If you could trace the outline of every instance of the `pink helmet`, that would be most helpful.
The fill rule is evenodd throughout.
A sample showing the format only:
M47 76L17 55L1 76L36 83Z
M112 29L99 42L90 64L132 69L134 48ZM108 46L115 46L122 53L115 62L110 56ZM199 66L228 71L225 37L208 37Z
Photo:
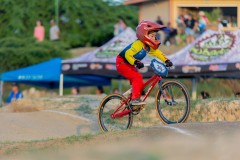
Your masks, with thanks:
M165 28L165 26L160 25L156 23L149 21L144 20L140 22L136 29L136 35L139 40L154 49L157 49L161 43L161 41L160 40L156 38L155 40L150 39L148 36L149 32L153 31L157 31L156 32L162 29L163 28Z

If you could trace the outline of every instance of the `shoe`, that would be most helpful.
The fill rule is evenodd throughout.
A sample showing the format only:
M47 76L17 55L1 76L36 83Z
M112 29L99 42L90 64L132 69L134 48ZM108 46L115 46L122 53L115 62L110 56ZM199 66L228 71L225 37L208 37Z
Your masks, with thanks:
M135 106L136 105L145 105L146 103L147 102L143 102L141 99L137 98L137 99L132 100L131 99L130 104Z

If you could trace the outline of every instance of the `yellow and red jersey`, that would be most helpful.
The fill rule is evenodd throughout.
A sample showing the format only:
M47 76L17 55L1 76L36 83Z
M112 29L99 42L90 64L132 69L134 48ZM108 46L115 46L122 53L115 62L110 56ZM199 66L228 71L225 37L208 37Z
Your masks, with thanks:
M121 51L119 55L126 60L129 64L134 65L134 62L137 60L141 61L147 54L149 54L159 59L164 62L167 60L168 60L165 56L161 51L157 49L155 50L150 47L149 46L147 50L145 49L144 48L144 42L143 44L140 40L136 40L131 44L126 47L123 51Z

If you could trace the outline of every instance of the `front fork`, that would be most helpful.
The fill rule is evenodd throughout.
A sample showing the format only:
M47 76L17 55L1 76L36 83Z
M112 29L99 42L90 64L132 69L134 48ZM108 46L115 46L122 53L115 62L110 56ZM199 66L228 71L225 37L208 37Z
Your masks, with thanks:
M167 104L168 105L172 105L170 106L178 104L177 103L174 99L174 97L172 93L172 89L168 87L167 87L165 91L164 91L162 86L164 82L164 81L162 78L158 83L161 94L163 96L164 100ZM168 93L167 95L165 94Z

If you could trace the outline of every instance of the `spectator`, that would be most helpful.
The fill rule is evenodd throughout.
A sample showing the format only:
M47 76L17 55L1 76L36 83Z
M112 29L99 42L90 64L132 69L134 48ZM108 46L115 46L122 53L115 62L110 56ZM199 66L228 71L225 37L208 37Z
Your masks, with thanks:
M186 41L186 36L184 28L178 28L178 34L177 41L178 45L183 46L185 45Z
M18 84L14 83L12 85L12 90L9 95L6 101L7 105L8 104L15 100L23 98L23 94L22 93L19 89L19 88Z
M160 16L158 16L156 22L157 23L161 25L165 25L164 24Z
M229 23L228 20L224 19L221 21L221 22L223 26L224 27L228 27Z
M80 89L77 87L72 87L71 91L72 95L79 95L80 93Z
M45 32L45 30L43 26L42 25L42 24L40 20L37 20L36 25L34 29L34 38L38 41L40 42L44 40Z
M157 38L161 40L163 42L165 39L165 32L164 34L163 30L160 30L157 35L158 37ZM160 16L157 16L157 18L156 23L161 25L165 25L164 24Z
M191 43L195 40L194 35L195 34L194 29L196 21L193 19L192 15L188 14L190 15L186 15L185 18L184 22L185 22L186 27L185 31L187 38L186 37L187 43L187 44Z
M176 44L175 37L177 34L177 30L174 28L172 26L170 22L169 21L167 27L163 29L164 34L165 32L165 38L164 43L166 46L167 41L168 42L171 44Z
M176 23L177 21L177 27L180 28L185 28L185 25L184 20L185 20L183 15L179 15L177 18Z
M210 98L210 96L208 92L202 91L201 90L201 95L202 99L206 99Z
M104 91L103 87L102 86L98 86L96 91L96 95L101 95L105 94Z
M117 24L114 25L114 36L115 36L119 34L124 31L127 27L127 26L123 20L121 19L119 19Z
M224 27L220 18L218 20L218 31L221 32L222 32Z
M60 32L59 27L55 24L54 20L51 20L50 23L51 26L50 31L50 40L53 41L58 41L60 38Z
M235 97L239 98L240 96L240 92L236 92L235 95Z
M202 34L204 31L205 33L206 27L209 22L208 18L206 17L204 12L202 11L200 11L199 14L199 21L198 26L200 34Z
M115 94L119 94L119 90L116 88L114 89L113 90L114 95Z
M186 28L185 24L184 20L185 20L183 15L179 15L176 21L177 23L177 34L178 32L177 41L178 45L182 45L181 46L185 45L186 41L185 26Z

